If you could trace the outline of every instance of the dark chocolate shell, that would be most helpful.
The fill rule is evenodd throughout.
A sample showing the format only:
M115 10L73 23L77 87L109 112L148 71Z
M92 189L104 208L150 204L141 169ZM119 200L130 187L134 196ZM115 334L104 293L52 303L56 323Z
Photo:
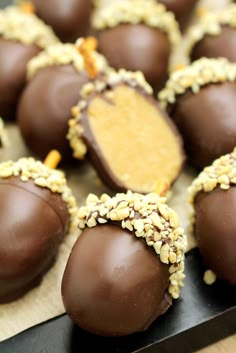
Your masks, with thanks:
M208 193L200 193L196 199L194 206L195 210L195 235L202 255L207 268L209 268L215 273L217 277L233 285L236 285L236 216L236 188L235 186L226 191L219 188L217 188Z
M236 91L236 65L223 58L215 59L202 58L196 61L190 66L178 71L174 72L167 83L165 89L159 93L159 101L166 107L177 126L184 139L184 144L187 155L191 164L200 169L212 163L215 159L224 154L231 152L236 144L236 122L235 115L236 103L235 99Z
M41 69L28 84L25 89L20 100L17 115L17 119L23 139L31 151L42 159L51 149L56 149L62 154L64 159L68 159L71 154L71 150L66 135L68 127L68 121L71 116L71 108L78 100L80 90L83 84L89 79L85 71L78 73L72 65L62 65L58 66L51 66Z
M79 225L83 231L73 248L67 264L62 283L62 298L67 312L74 322L82 328L99 335L108 336L123 336L133 333L146 330L156 318L165 312L172 303L172 299L179 296L183 278L185 237L183 231L179 228L176 214L166 206L165 200L154 194L145 196L129 192L125 194L118 194L112 198L105 194L99 199L94 195L90 195L87 200L86 205L79 210Z
M13 120L15 117L17 104L24 87L26 83L26 70L27 64L31 58L38 54L40 50L36 45L26 45L16 41L10 41L0 37L0 78L1 76L0 85L0 115L7 119Z
M0 167L0 220L1 224L0 237L0 302L3 303L12 301L22 296L35 286L39 285L44 275L52 266L56 258L59 246L68 231L68 227L71 223L71 218L76 208L75 200L72 195L70 189L66 186L64 177L58 172L52 171L41 163L30 159L22 159L14 163L10 161L2 163Z
M71 155L71 151L66 136L68 125L68 121L71 116L71 109L77 102L79 98L79 93L84 83L89 82L89 77L84 67L84 62L75 45L69 44L59 44L48 48L38 56L31 61L28 66L28 73L29 81L23 93L19 103L17 114L17 119L23 139L31 151L42 159L50 150L55 149L59 151L63 156L64 160L69 159ZM95 52L93 54L95 63L99 72L106 69L107 65L106 60L100 55Z
M74 42L78 37L83 36L87 34L90 27L90 17L92 9L92 0L49 0L31 0L35 7L36 12L40 18L41 18L54 29L55 32L58 36L63 42Z
M143 73L146 79L157 93L163 87L168 77L168 65L171 48L166 34L158 29L149 27L143 24L121 24L113 28L107 29L98 33L97 37L99 45L99 49L108 60L112 67L116 69L124 68L127 70L134 71L141 70Z
M198 22L189 29L188 38L188 50L191 61L194 61L202 57L214 58L221 57L226 57L229 61L234 62L236 61L236 52L235 48L236 40L236 26L235 22L236 12L236 4L230 4L220 11L207 13L200 18Z
M94 14L92 24L97 33L99 49L109 61L110 65L116 69L123 69L134 71L138 70L142 71L146 79L151 85L155 92L159 91L163 86L168 76L169 57L172 50L180 41L180 34L178 26L173 14L167 11L163 5L154 2L142 0L120 0L122 1L113 2L103 7L97 9Z
M204 169L194 181L190 188L190 200L193 204L194 210L194 232L205 263L208 268L215 273L216 277L223 280L232 285L236 285L236 191L236 147L232 153L225 155L214 161L212 165ZM204 278L208 283L208 275Z
M161 3L166 6L166 7L168 11L172 11L175 15L176 18L180 25L181 30L185 29L190 19L192 13L198 1L199 0L158 0L158 3Z
M27 64L31 58L38 54L40 50L53 43L56 43L58 40L51 29L47 26L33 14L25 14L18 6L10 6L0 11L0 87L0 116L6 119L11 119L15 118L15 113L17 104L23 89L26 83L26 70Z

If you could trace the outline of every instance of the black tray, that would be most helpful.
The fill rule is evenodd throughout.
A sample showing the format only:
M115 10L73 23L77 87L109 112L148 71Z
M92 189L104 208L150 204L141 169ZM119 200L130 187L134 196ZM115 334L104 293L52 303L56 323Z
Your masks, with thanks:
M141 333L122 338L105 338L99 337L89 334L74 326L67 315L51 320L26 331L10 339L0 343L0 353L94 353L98 352L105 353L155 352L162 353L188 353L192 352L229 335L236 333L236 288L231 288L218 281L213 286L208 286L202 282L202 278L204 270L198 250L194 249L186 255L186 275L185 286L183 289L181 299L177 300L169 311L162 317L158 318L146 332Z

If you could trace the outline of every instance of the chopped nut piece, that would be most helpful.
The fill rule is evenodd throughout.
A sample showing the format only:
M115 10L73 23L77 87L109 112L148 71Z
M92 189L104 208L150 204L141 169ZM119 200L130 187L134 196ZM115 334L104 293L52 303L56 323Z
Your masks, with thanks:
M97 196L93 194L89 194L86 200L86 204L88 205L92 203L96 204L99 200Z
M171 264L172 262L172 264L176 262L177 257L175 253L172 251L171 251L169 255L169 260Z
M123 209L117 208L117 215L119 220L121 220L129 216L129 209L128 207Z
M94 227L94 225L95 227L97 223L96 222L95 218L92 217L91 216L87 222L87 226L90 228Z
M168 264L169 262L169 252L170 248L168 244L164 244L161 248L160 252L160 256L161 262Z
M141 219L137 219L139 220L135 220L134 223L134 227L138 232L142 232L144 229L144 225Z

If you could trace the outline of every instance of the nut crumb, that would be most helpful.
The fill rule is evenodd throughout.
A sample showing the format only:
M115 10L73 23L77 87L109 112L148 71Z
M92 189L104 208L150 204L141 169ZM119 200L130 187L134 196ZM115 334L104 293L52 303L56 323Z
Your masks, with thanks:
M208 285L212 285L216 280L216 276L214 272L212 270L209 270L205 271L203 278L204 282Z

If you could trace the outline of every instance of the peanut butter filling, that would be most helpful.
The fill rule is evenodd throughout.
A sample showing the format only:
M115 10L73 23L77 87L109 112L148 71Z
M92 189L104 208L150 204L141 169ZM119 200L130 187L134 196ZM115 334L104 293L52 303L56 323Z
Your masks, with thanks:
M118 85L110 93L107 100L98 96L92 99L88 107L87 113L91 130L94 138L106 165L114 176L128 189L146 193L155 190L156 185L161 181L171 183L177 176L181 168L183 157L181 151L181 145L177 136L169 123L153 103L145 96L135 89L126 85Z

